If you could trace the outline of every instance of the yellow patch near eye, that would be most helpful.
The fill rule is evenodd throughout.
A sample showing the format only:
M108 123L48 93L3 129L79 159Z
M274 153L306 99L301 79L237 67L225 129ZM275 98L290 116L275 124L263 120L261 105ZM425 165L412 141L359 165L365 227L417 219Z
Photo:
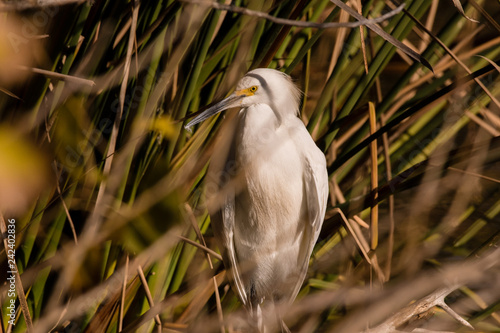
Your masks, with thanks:
M235 92L236 95L239 96L245 95L246 96L250 96L254 95L254 94L258 89L258 87L256 86L252 86L252 87L240 90Z

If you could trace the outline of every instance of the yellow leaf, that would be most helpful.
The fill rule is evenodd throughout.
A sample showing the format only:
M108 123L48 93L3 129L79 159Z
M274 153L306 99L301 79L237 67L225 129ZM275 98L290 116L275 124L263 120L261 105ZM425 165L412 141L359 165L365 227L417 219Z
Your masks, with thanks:
M37 148L16 132L10 129L4 127L0 127L0 185L0 209L5 215L14 214L20 214L27 208L42 189L47 182L49 175L49 167L47 161Z
M162 116L158 118L157 118L151 123L150 128L152 131L156 131L163 135L165 137L169 139L173 138L175 134L175 129L173 125L173 123L170 117L166 116Z

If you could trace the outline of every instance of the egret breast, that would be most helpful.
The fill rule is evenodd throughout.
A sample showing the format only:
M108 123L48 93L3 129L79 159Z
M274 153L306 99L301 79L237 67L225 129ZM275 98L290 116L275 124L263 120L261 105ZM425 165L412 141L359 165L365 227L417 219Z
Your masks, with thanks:
M247 285L252 284L259 298L277 294L282 297L296 282L300 244L302 239L305 213L307 208L303 196L304 191L302 156L290 136L286 127L279 124L271 108L265 104L248 107L241 116L240 125L240 134L236 157L244 175L244 183L236 197L235 218L235 243L237 255L243 269L243 279Z

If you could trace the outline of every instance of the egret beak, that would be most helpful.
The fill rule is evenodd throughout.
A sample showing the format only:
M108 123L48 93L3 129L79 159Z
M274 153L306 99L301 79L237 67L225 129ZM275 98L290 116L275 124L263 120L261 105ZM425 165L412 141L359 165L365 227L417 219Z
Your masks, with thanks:
M227 109L239 106L242 98L246 97L246 95L235 92L223 100L210 107L203 112L197 116L186 125L185 124L185 129L190 130L191 127L197 124L218 113Z

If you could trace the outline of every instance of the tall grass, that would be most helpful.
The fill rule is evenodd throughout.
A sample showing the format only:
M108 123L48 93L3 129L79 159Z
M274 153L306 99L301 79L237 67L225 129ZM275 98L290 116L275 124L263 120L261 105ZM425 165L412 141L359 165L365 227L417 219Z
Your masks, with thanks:
M301 292L285 319L292 332L356 332L392 322L401 330L473 331L447 314L444 301L478 331L500 332L500 140L499 66L500 40L500 3L493 1L463 1L463 14L449 1L405 1L405 10L379 25L385 32L417 52L431 65L433 72L368 28L317 29L286 26L256 17L175 0L152 2L98 1L38 7L31 2L0 2L0 227L7 238L9 221L15 220L16 296L9 296L9 240L5 237L1 260L2 332L131 332L238 332L245 313L228 284L212 232L206 206L213 189L207 167L224 134L224 116L216 116L199 125L192 133L183 129L184 118L228 94L245 71L257 67L275 67L291 75L304 92L301 117L329 162L330 201L324 226L310 263L310 269ZM267 13L271 16L311 22L342 22L355 20L328 0L270 1L232 1L233 5ZM348 1L350 7L368 17L377 17L397 7L390 0ZM408 317L400 309L447 287L441 303L433 303ZM8 317L11 299L15 302L15 318Z

